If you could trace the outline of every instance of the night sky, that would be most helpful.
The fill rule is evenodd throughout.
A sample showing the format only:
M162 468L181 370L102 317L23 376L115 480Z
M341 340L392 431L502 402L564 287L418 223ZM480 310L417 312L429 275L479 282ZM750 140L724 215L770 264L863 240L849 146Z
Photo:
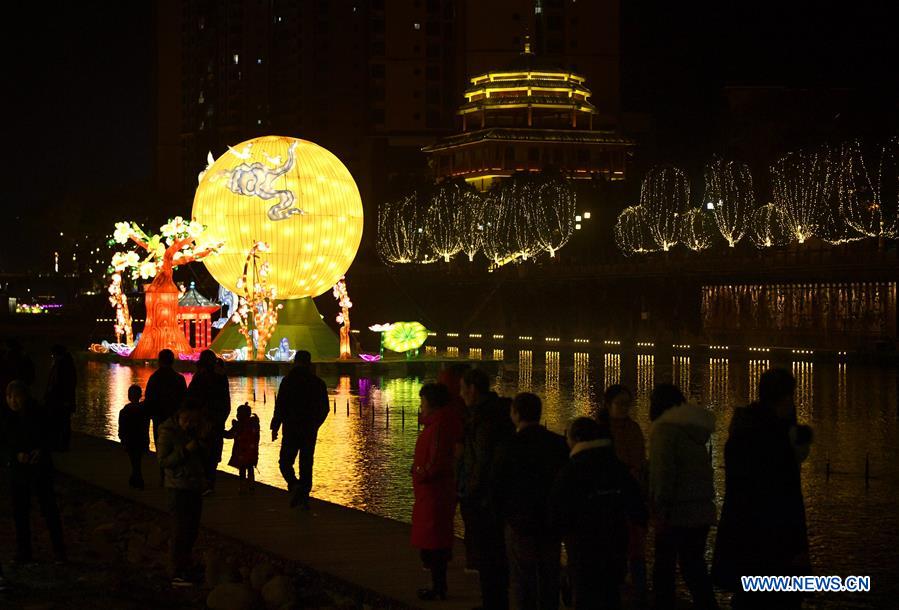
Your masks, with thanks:
M119 218L136 216L129 202L153 200L154 2L18 3L4 7L4 52L8 114L3 208L11 221L2 223L0 271L20 271L48 261L48 239L65 230L103 228ZM655 154L676 158L713 152L720 142L721 89L727 84L850 88L860 102L852 117L835 117L834 121L870 131L887 119L895 130L897 109L897 66L896 21L887 2L850 2L830 8L819 2L663 3L622 0L622 111L652 114L657 131Z

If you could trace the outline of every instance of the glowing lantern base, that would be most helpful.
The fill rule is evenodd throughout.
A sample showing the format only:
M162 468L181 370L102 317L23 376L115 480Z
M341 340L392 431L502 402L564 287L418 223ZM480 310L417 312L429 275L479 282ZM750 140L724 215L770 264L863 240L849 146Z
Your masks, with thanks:
M146 320L143 333L137 345L129 357L135 359L156 359L161 349L171 349L176 355L190 354L194 351L179 325L177 320L178 300L181 293L172 281L170 273L160 272L156 279L145 288Z
M339 342L336 333L324 322L312 298L304 298L275 301L283 306L278 315L278 323L272 335L268 348L277 347L282 338L287 338L292 349L310 351L313 360L326 360L337 359L339 355ZM246 340L238 331L238 326L230 321L219 333L210 348L218 353L228 350L235 350L246 346Z

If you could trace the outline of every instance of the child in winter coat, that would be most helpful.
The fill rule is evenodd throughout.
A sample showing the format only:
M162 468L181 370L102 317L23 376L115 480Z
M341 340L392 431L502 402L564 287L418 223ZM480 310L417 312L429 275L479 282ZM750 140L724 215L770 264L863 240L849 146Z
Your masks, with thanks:
M119 417L119 438L129 456L131 464L131 475L129 481L129 486L135 489L144 489L141 464L142 456L149 450L149 418L145 408L145 403L141 401L143 391L139 385L131 385L128 390L128 397L129 403L120 410Z
M224 437L234 439L229 465L238 469L240 478L240 493L247 491L253 492L255 479L254 469L258 462L260 431L260 424L257 415L253 414L249 405L245 403L237 408L237 419L232 420L232 427L224 433Z

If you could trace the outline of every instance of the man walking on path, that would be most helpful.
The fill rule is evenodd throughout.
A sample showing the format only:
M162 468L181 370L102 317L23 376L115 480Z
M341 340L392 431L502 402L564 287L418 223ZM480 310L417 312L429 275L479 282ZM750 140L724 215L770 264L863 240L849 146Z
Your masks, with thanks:
M283 425L283 436L279 460L280 470L292 494L290 503L291 507L299 506L305 510L309 508L309 495L311 491L315 448L318 430L329 414L329 399L326 385L312 370L311 355L308 351L300 350L295 355L295 366L281 382L271 423L272 441L277 440L279 431ZM299 480L294 469L294 464L299 455Z

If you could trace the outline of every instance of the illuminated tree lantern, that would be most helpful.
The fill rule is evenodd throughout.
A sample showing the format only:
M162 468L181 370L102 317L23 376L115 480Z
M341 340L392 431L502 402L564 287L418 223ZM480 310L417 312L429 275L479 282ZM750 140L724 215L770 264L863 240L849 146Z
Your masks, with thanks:
M337 358L338 348L335 332L325 324L311 299L330 290L351 265L360 244L363 226L363 210L358 189L350 173L333 154L312 142L288 137L264 136L238 144L219 157L201 174L193 205L193 217L207 226L210 237L226 242L217 257L205 261L212 276L228 290L241 294L237 285L248 251L259 241L271 246L266 258L270 268L268 281L277 288L279 304L284 305L278 316L277 335L287 339L293 347L310 351L316 358ZM226 324L211 346L217 351L239 348L244 342L235 324Z
M333 295L337 300L340 311L335 319L340 326L340 352L339 359L344 360L351 358L352 354L350 338L351 331L349 310L352 306L346 285L345 278L341 277L337 284L333 287Z
M203 225L177 217L161 227L160 234L149 236L135 223L121 222L116 224L113 242L121 244L132 242L147 253L142 261L136 251L114 253L111 266L114 276L130 268L133 279L154 279L145 288L146 319L141 339L131 353L133 359L154 359L162 349L170 349L177 354L191 354L193 349L180 327L177 318L179 291L173 280L173 268L206 258L221 248L221 243L209 243L206 239ZM203 241L205 245L198 245L198 241ZM113 285L117 282L113 276Z
M653 251L650 246L652 242L645 216L646 212L642 206L629 206L618 215L614 229L615 243L625 256L637 253L645 253Z
M646 212L645 219L651 236L657 248L666 251L678 243L681 229L680 215L688 211L690 202L690 186L685 172L677 167L662 166L651 169L645 177L641 187L640 203Z

